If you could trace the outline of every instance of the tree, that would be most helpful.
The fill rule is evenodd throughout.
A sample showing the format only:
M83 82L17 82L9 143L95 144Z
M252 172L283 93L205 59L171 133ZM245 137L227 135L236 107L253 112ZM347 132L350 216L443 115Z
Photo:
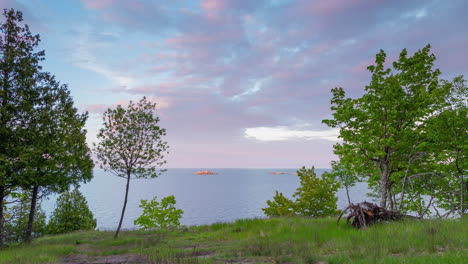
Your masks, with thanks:
M121 227L125 212L128 196L129 186L131 177L140 178L156 178L163 170L156 169L166 163L165 158L168 149L167 142L163 141L162 137L166 135L166 131L158 126L159 117L154 116L156 104L149 102L144 96L139 102L135 104L131 101L126 109L119 104L116 109L109 109L104 113L103 120L104 120L103 127L100 131L97 136L100 141L94 148L101 167L106 171L109 171L115 175L126 179L126 185L125 196L119 223L114 237L117 238Z
M24 241L30 242L32 238L36 203L41 189L46 193L59 192L68 189L69 185L92 179L92 169L93 165L86 142L86 132L83 128L87 118L87 113L78 115L66 85L60 85L50 73L43 72L39 62L44 60L44 51L34 52L40 41L39 35L32 35L27 25L22 26L23 19L21 11L4 10L5 22L1 24L0 52L2 59L0 65L1 74L0 83L1 88L0 123L0 204L0 219L3 219L3 199L14 189L30 190L31 194L30 211L28 224L24 234ZM3 220L0 220L0 231L3 227ZM3 240L0 232L0 245Z
M380 207L393 209L394 194L391 188L402 180L396 172L403 170L408 159L406 155L414 147L415 139L424 132L424 121L440 107L449 86L441 84L438 78L440 71L432 68L436 57L430 53L430 44L409 57L406 48L401 52L398 60L392 63L393 69L385 67L386 54L382 49L376 56L375 64L367 68L372 74L371 83L365 87L365 94L358 99L347 98L342 88L332 88L333 97L331 101L333 114L333 119L321 121L331 127L340 128L340 137L343 141L334 146L334 151L340 158L340 162L353 164L359 174L365 176L370 184L379 186L380 202Z
M324 173L321 178L318 178L313 167L309 170L304 167L297 172L300 179L300 186L293 195L295 201L290 200L277 191L273 201L267 201L268 207L262 209L267 216L283 216L296 215L320 217L334 215L338 213L337 208L337 200L336 193L340 185L328 173Z
M78 189L62 193L57 200L55 209L47 226L47 232L50 234L56 234L70 232L80 230L94 230L96 227L96 220L93 216L93 214L88 207L87 201Z
M40 191L46 194L53 192L60 193L68 190L70 185L78 186L80 182L86 182L92 179L92 173L93 163L90 157L90 151L86 143L86 130L83 129L88 116L87 113L78 114L66 85L60 85L49 73L42 73L36 82L36 89L39 94L34 113L32 113L27 127L28 135L23 141L28 148L23 154L27 158L28 162L22 172L23 179L22 188L31 190L31 207L28 226L25 232L25 241L30 243L34 217L35 207Z
M34 110L33 104L37 97L37 93L34 88L35 80L41 69L39 62L43 60L44 55L44 51L34 52L40 40L39 35L32 35L27 25L22 25L23 17L21 12L10 9L4 9L3 14L6 20L0 23L0 246L3 246L4 210L4 201L11 191L18 187L18 177L21 170L27 162L22 154L24 146L22 140L27 133L27 131L24 126L28 123L30 115Z
M176 227L180 226L180 219L184 211L175 207L176 202L175 197L172 195L162 198L160 202L157 201L157 197L155 197L150 201L145 200L141 200L139 207L143 209L142 213L134 222L134 224L142 227L142 229L150 229L161 228Z
M349 193L349 189L355 185L355 184L358 180L358 174L357 174L350 168L350 164L346 164L337 162L336 161L332 161L331 166L332 164L332 171L329 173L331 177L338 181L339 184L344 187L346 192L348 203L350 205L351 201Z
M441 186L440 191L436 197L438 205L449 212L447 213L458 212L462 217L467 208L468 192L468 182L465 177L468 171L468 133L467 129L468 119L468 88L462 76L457 76L449 85L450 91L445 100L446 103L441 110L433 115L426 121L427 125L427 136L430 143L427 147L431 153L429 158L438 172L439 180Z

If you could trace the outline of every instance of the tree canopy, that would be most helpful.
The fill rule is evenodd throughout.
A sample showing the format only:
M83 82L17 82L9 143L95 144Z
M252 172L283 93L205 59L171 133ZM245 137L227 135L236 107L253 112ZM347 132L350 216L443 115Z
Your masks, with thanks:
M375 64L368 67L372 75L370 84L365 87L365 95L355 99L347 97L344 88L332 88L331 109L333 113L333 119L322 120L330 127L339 128L342 141L334 146L334 151L340 159L339 163L365 178L380 196L380 206L384 208L403 208L403 203L412 201L420 205L424 204L422 196L442 186L440 182L449 179L448 174L442 173L440 165L447 163L437 156L447 152L436 149L436 145L452 146L447 142L440 141L443 133L441 129L444 125L437 129L435 124L443 119L457 117L457 124L453 124L454 134L450 138L458 138L457 142L453 141L451 154L462 156L460 149L466 139L466 115L459 109L456 115L448 110L446 101L453 92L453 87L463 87L460 76L453 83L439 79L441 72L434 68L435 56L430 53L430 45L409 56L406 48L401 52L398 60L393 62L389 68L386 67L386 53L382 50L376 55ZM430 180L424 180L427 188L412 189L412 199L404 199L405 191L408 195L408 183L423 179L428 176ZM400 193L401 200L395 198ZM424 206L427 210L430 204Z

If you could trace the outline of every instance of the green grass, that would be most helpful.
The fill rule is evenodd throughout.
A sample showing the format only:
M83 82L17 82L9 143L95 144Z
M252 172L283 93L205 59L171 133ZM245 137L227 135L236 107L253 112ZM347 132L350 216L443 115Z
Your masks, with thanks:
M296 218L257 219L239 220L233 223L218 223L207 226L199 226L168 231L140 231L122 232L119 238L114 241L112 232L78 232L62 235L44 237L36 240L29 246L16 246L0 251L0 263L54 263L66 256L107 256L125 254L135 254L145 256L149 263L465 263L468 258L468 219L409 221L386 223L372 226L364 230L356 230L343 222L337 225L335 219Z

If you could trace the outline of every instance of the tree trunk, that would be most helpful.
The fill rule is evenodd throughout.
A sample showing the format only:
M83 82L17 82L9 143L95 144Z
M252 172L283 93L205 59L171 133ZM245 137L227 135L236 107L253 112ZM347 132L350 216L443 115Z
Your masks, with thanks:
M4 243L4 210L3 212L4 207L5 189L3 185L0 185L0 248L4 247L5 246Z
M351 204L350 196L349 195L349 186L345 186L346 193L348 201L348 204Z
M32 240L32 236L34 220L35 216L37 201L39 187L36 185L33 186L32 195L29 216L27 228L24 235L24 241L29 244Z
M381 207L385 209L387 208L388 186L389 186L389 175L388 164L384 163L386 162L381 162L380 170L381 178L380 182L381 186L380 185L381 189L380 208Z
M394 205L391 189L391 184L389 184L387 192L388 197L387 200L389 206L389 210L393 211L394 209Z
M464 198L464 189L465 187L464 176L462 173L460 176L461 180L460 178L460 215L463 219L465 210L464 203L465 203Z
M121 216L118 227L114 236L114 240L115 239L117 238L122 225L123 220L127 203L128 197L129 186L130 180L130 172L127 172L127 180L125 196L124 202L122 210Z

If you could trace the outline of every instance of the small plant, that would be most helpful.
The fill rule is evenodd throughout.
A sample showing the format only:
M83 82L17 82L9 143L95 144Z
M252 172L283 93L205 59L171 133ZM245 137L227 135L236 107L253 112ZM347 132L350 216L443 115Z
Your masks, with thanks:
M79 230L92 230L96 228L96 220L88 207L85 197L80 193L78 189L61 194L57 201L56 207L53 213L47 228L48 233L53 234L64 233Z
M134 224L139 226L143 229L150 229L161 228L176 227L180 226L180 220L184 211L175 207L176 201L174 195L172 195L164 198L163 197L159 203L156 196L150 201L146 200L141 200L139 207L143 209L142 215L135 220Z

